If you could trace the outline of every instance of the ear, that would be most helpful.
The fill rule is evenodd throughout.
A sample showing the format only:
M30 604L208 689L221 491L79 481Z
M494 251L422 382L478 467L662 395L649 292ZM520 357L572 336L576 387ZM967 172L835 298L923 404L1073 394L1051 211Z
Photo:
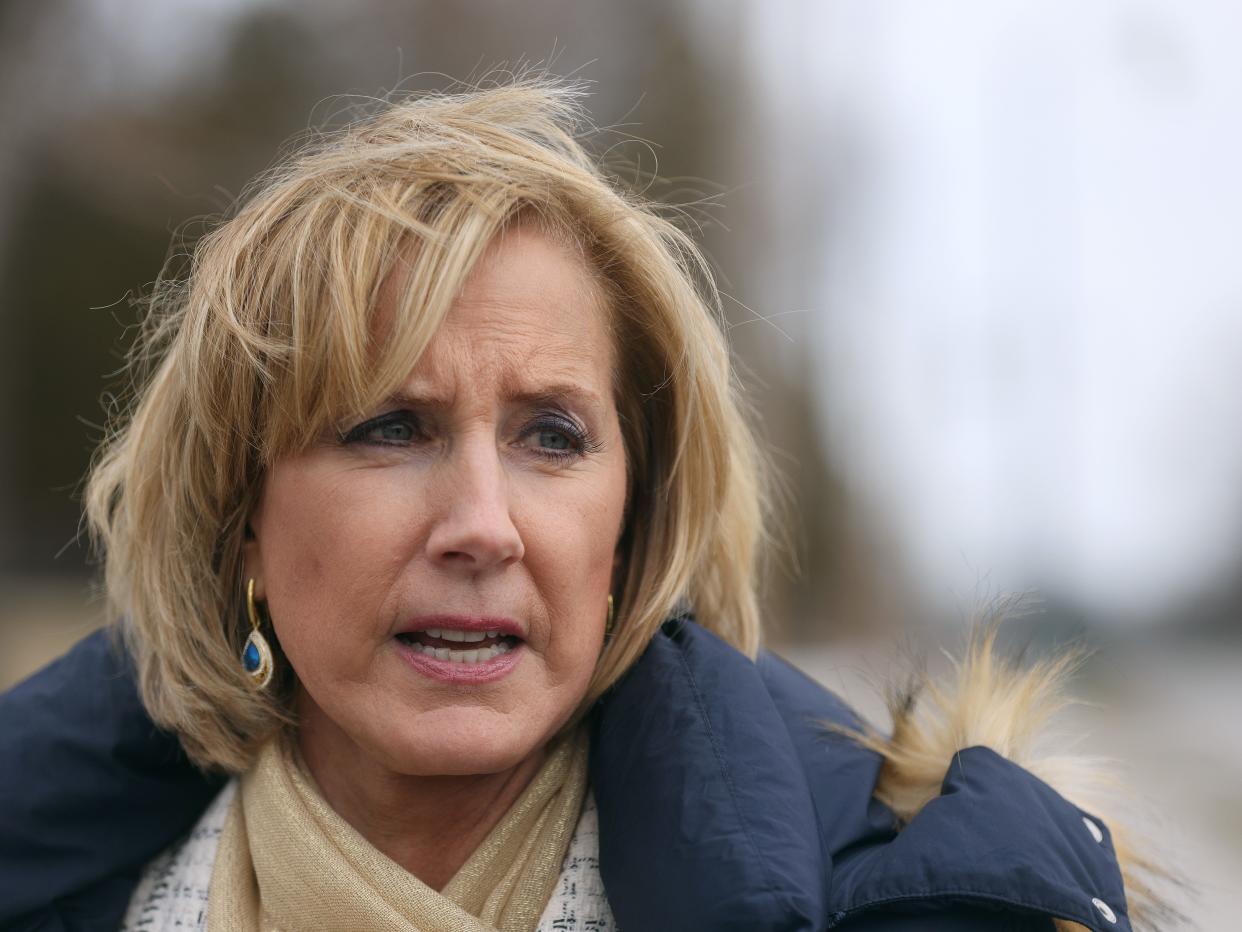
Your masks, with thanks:
M245 524L243 551L243 567L242 577L243 589L252 577L255 581L255 601L265 601L266 597L262 559L262 553L259 541L253 530L251 522Z
M611 591L614 593L618 592L623 582L624 576L624 562L622 550L619 546L614 553Z

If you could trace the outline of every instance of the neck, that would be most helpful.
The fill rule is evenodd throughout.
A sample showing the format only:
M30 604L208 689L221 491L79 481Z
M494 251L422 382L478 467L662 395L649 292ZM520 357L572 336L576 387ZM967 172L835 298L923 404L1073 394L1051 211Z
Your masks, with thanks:
M546 756L543 749L509 769L498 773L443 776L408 775L395 772L373 758L310 702L303 702L297 741L304 761L326 802L373 846L437 892L443 889L516 801L538 771Z

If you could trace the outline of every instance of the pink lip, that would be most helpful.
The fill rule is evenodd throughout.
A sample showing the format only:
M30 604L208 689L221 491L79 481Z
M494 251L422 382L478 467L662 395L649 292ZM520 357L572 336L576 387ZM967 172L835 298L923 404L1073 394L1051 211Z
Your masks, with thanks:
M470 664L437 659L422 652L396 638L398 654L417 671L431 678L450 683L479 684L495 681L505 676L516 667L525 651L525 629L516 621L506 617L495 617L436 614L417 616L403 624L396 634L420 632L432 628L471 631L496 631L503 635L516 637L520 639L509 651L486 661ZM470 649L464 643L462 649Z
M405 623L395 634L419 632L431 628L473 631L497 631L503 635L515 636L525 640L526 633L521 625L513 619L502 617L487 617L441 614L418 616Z
M400 656L417 671L431 678L450 683L467 684L482 684L498 680L510 673L520 661L526 650L524 642L519 642L509 651L486 661L470 664L438 659L423 653L398 639L394 639L396 649ZM429 627L450 627L446 625L430 624ZM499 630L490 627L483 630ZM423 630L421 627L407 630Z

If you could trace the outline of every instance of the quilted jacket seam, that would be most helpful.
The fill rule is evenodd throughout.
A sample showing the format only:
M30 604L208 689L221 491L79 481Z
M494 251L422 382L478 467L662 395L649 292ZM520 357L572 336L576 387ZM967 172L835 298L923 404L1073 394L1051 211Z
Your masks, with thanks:
M692 671L683 653L679 651L677 655L684 671L719 768L728 791L729 797L748 844L752 850L764 874L765 891L771 896L776 897L777 887L772 878L768 864L754 838L737 795L732 776L719 744L703 702L701 693Z

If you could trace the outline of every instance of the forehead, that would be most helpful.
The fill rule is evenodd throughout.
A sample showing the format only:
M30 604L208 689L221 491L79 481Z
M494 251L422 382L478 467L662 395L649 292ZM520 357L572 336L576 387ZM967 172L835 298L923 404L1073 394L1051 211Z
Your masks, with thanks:
M606 297L593 271L573 245L525 224L501 232L489 245L471 271L409 378L411 384L451 381L465 368L476 377L484 371L513 391L528 391L540 382L576 383L603 396L612 382L614 355ZM384 289L379 314L391 318L392 289ZM393 289L401 288L401 279L394 277Z

